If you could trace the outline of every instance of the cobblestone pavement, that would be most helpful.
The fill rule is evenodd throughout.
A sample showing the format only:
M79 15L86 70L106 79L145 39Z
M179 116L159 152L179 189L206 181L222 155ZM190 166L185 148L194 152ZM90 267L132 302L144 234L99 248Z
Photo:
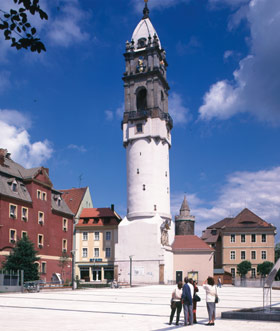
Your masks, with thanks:
M62 331L105 330L115 331L122 330L170 330L187 328L183 325L183 315L181 313L180 326L168 325L170 310L170 296L174 286L159 285L117 289L99 289L51 291L44 291L37 293L12 293L0 294L0 331L30 331L34 330L39 331L49 330L53 331L64 330ZM247 330L251 331L280 330L280 322L274 322L231 320L221 319L221 312L245 308L262 306L263 293L261 288L237 288L230 286L223 286L219 291L220 302L217 306L217 319L214 327L204 325L208 322L205 300L205 292L200 286L199 293L202 300L198 304L197 312L198 324L191 326L187 326L188 329L199 330L213 329L218 330ZM280 307L280 291L272 290L272 304L276 307Z

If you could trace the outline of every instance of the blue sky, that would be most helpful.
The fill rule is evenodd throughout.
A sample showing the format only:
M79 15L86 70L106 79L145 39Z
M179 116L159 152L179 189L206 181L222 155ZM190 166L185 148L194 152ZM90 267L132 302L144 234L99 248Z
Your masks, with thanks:
M167 53L168 69L168 80L170 85L169 110L174 120L170 153L171 207L173 215L178 214L185 193L188 199L192 214L196 216L196 231L199 236L206 226L229 216L234 216L246 207L280 228L280 36L280 2L276 0L149 0L151 20ZM126 169L125 150L122 145L121 117L123 109L123 86L121 78L125 68L123 55L126 40L130 40L134 29L142 17L143 0L79 0L56 1L40 0L41 6L50 15L47 23L33 17L38 34L45 44L47 52L39 55L11 49L7 43L0 37L0 145L10 151L14 160L28 167L42 165L50 168L50 175L56 189L89 186L95 207L104 207L114 203L118 212L124 216L126 212ZM2 1L0 8L8 8L13 1Z

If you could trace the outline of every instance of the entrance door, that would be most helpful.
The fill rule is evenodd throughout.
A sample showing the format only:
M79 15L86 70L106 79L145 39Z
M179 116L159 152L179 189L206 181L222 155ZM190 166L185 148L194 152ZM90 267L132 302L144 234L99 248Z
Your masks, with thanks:
M93 281L101 281L101 270L99 269L93 269L92 271L93 277Z
M176 271L176 285L179 281L183 281L183 272L181 271Z

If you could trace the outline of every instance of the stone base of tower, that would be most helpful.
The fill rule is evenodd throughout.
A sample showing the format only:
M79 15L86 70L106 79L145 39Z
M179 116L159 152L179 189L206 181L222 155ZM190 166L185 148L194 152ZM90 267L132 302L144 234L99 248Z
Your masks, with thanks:
M159 215L153 216L155 217L130 221L125 217L119 225L118 232L118 242L115 249L115 278L120 282L132 283L132 285L141 284L170 284L173 280L173 255L170 245L163 246L161 243L161 226L164 221Z

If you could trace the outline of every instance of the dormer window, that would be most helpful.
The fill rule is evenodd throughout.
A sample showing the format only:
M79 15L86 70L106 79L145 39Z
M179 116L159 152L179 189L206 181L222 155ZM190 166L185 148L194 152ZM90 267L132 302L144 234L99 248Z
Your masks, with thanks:
M12 183L12 190L13 192L17 192L18 188L16 180L15 179Z
M58 197L57 201L57 205L60 206L61 206L61 197Z

